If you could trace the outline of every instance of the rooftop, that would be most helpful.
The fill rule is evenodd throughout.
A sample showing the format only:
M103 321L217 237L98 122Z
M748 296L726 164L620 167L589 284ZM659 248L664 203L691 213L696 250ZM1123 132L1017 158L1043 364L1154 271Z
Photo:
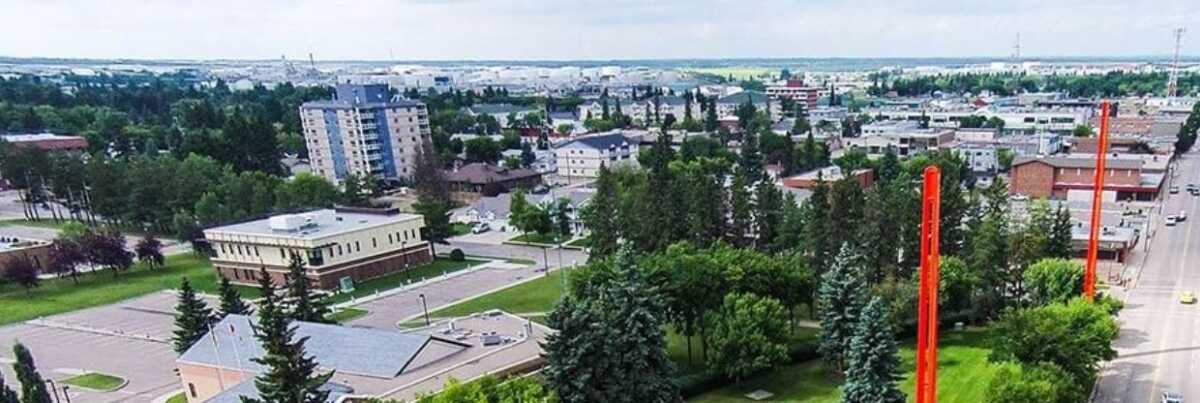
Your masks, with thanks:
M87 148L88 144L86 138L78 136L63 135L59 135L51 133L37 133L35 134L9 134L1 136L4 141L18 145L31 145L44 150L78 149Z
M479 104L468 107L470 111L476 114L500 114L524 112L530 112L536 110L536 108L532 106L524 106L505 103L496 103L494 104Z
M317 239L405 221L422 219L419 215L398 212L394 210L374 211L350 209L323 209L297 214L287 214L211 228L204 231L206 237L215 234L270 236L297 239Z
M297 338L307 338L305 345L307 352L325 369L335 370L339 373L389 379L399 376L434 337L427 335L419 335L382 330L305 322L294 322ZM199 364L261 372L264 368L252 360L262 356L264 352L252 329L250 317L243 315L229 315L213 326L210 333L198 341L179 358L178 362ZM459 344L459 350L467 347Z
M484 163L473 163L463 166L455 171L447 173L446 178L448 182L479 184L498 183L540 176L540 174L532 170L520 168L516 169L510 169Z
M583 146L596 149L606 149L620 147L629 145L634 142L625 136L622 131L618 130L598 134L578 137L572 140L555 147L560 148L572 146Z
M1049 157L1043 156L1029 156L1017 157L1012 164L1013 167L1033 162L1042 162L1057 168L1095 168L1095 156L1085 156L1071 155L1069 156L1053 156ZM1143 164L1141 159L1108 158L1106 161L1106 168L1111 169L1141 169Z

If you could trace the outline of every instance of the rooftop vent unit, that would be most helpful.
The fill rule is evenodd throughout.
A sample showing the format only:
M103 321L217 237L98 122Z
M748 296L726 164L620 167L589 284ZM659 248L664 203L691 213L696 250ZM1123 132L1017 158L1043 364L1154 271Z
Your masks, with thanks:
M317 224L315 219L315 215L309 214L288 214L284 215L273 216L269 218L269 228L275 231L294 232L307 228L315 227Z

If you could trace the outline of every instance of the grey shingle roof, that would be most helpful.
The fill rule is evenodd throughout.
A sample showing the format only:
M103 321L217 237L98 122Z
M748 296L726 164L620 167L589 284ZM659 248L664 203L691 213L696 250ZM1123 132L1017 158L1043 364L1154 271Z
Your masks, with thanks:
M596 149L607 149L615 147L620 147L624 144L632 144L631 141L619 132L609 132L609 133L579 137L572 140L557 147L560 148L575 145L581 145Z
M504 103L498 103L496 104L479 104L469 107L470 111L477 114L499 114L523 112L529 112L537 109L531 106L521 106Z
M322 367L344 373L381 378L392 378L398 376L431 339L429 335L417 335L383 330L347 327L306 322L294 322L297 338L307 337L306 350ZM178 358L179 362L202 364L261 372L263 367L251 360L263 355L264 351L254 335L249 316L229 315L213 326L214 337L211 331Z
M1016 158L1012 165L1016 166L1032 162L1042 162L1057 168L1095 168L1095 160L1091 158L1063 157L1038 157L1026 156ZM1107 158L1104 165L1108 169L1140 169L1144 161L1131 159Z
M730 103L737 104L744 104L748 100L755 104L764 104L768 102L768 98L766 94L758 91L744 91L736 94L728 95L720 98L715 102L726 104Z
M205 403L242 403L242 397L257 399L260 395L253 378L239 383L205 401ZM326 402L335 402L342 397L353 393L354 389L348 386L334 383L327 383L319 389L331 391Z

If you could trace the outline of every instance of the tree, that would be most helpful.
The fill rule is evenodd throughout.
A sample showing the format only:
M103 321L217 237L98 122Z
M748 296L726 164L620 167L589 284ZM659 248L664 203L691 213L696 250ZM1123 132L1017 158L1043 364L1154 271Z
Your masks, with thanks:
M1062 258L1064 259L1072 257L1074 251L1072 245L1072 226L1070 211L1061 203L1056 210L1053 222L1050 227L1050 235L1046 247L1045 257Z
M987 387L985 397L987 403L1033 403L1056 402L1081 402L1087 399L1087 388L1074 382L1068 374L1060 368L1047 362L1034 365L1027 365L1007 364L1001 365Z
M303 261L299 254L292 254L290 261L286 278L287 284L288 296L291 304L290 319L298 321L322 323L334 323L326 317L331 313L323 297L312 292L310 280L307 276Z
M1075 137L1091 137L1095 134L1091 126L1086 124L1080 124L1076 125L1072 131L1072 135Z
M635 263L630 249L627 245L602 266L609 267L611 276L597 283L590 291L567 294L548 318L548 325L559 332L547 336L543 345L548 361L543 373L547 384L564 402L681 402L678 389L672 380L673 366L666 354L662 320L665 307L657 289L648 283Z
M1116 358L1116 352L1111 345L1118 332L1118 327L1105 304L1096 304L1079 297L1069 302L1016 310L1006 314L994 325L996 338L991 344L994 348L988 360L995 362L1009 361L1030 365L1045 363L1057 365L1070 375L1073 383L1080 385L1092 385L1099 370L1099 363Z
M901 403L906 401L906 395L898 388L897 381L901 379L902 370L893 328L887 305L882 298L874 297L864 309L851 342L851 348L847 362L846 380L843 389L843 401L854 403Z
M271 403L278 402L301 403L322 403L328 400L329 391L320 389L335 375L333 371L323 374L317 374L318 363L304 351L307 337L296 338L291 317L282 307L267 272L264 268L260 274L260 285L263 290L263 298L258 310L258 322L254 329L254 334L263 348L263 356L251 359L265 369L253 380L261 398L256 399L242 398L243 403Z
M342 190L339 198L341 204L354 207L370 207L371 205L369 178L353 174L348 174L342 181Z
M203 300L198 297L186 277L182 281L179 289L178 300L176 305L175 328L172 339L175 351L181 354L187 351L195 342L200 340L210 329L212 314L211 310Z
M820 311L821 332L819 350L825 358L826 364L837 374L841 374L846 367L846 361L852 348L851 343L859 321L864 287L860 275L862 271L861 258L849 245L843 245L832 266L822 277L818 290L817 301Z
M45 381L39 373L37 369L32 355L29 349L22 344L18 342L13 346L14 360L13 369L21 386L21 403L53 403L48 390L47 390Z
M220 313L222 317L230 315L247 315L251 313L250 308L242 298L239 291L235 288L227 277L221 276L219 288L220 306Z
M415 190L417 194L417 202L413 206L415 211L423 217L425 226L422 230L422 238L429 241L431 246L431 254L436 254L433 245L445 242L451 235L451 226L449 220L449 212L453 205L449 188L442 170L442 164L437 154L430 146L422 145L418 151L416 158L414 170Z
M596 192L581 212L582 221L590 231L589 240L589 260L596 260L615 254L620 240L617 207L619 203L619 197L616 180L611 172L606 166L602 165L599 170L595 184Z
M502 153L501 147L489 137L476 137L465 142L466 161L471 162L481 162L493 164L500 160Z
M161 266L166 262L162 252L162 242L157 239L153 234L147 232L143 238L141 238L135 246L135 253L139 261L144 263L152 268Z
M829 188L818 173L817 183L806 203L807 214L804 233L806 241L804 245L806 254L809 258L808 266L818 275L823 274L828 268L829 263L833 255L833 250L840 245L833 244L829 232L829 216L830 212L829 197Z
M737 384L744 378L783 363L787 357L787 332L785 323L786 319L783 307L777 300L746 293L732 293L725 296L723 302L718 311L709 314L708 324L711 328L707 337L709 346L712 352L708 357L709 366L724 375L734 379Z
M1063 259L1049 258L1043 259L1032 265L1024 271L1024 283L1030 303L1037 305L1045 305L1053 303L1065 303L1083 293L1083 267L1078 263Z
M38 286L40 281L38 275L39 270L34 261L26 255L16 255L5 261L0 269L0 276L5 280L22 286L27 291Z
M749 173L740 168L733 176L729 191L729 198L730 220L728 240L732 245L745 246L747 237L752 231L754 207L750 187L753 180L748 177Z
M772 181L761 181L755 189L754 218L755 233L757 236L755 242L757 249L764 251L771 251L783 221L784 203L785 201L781 192Z
M133 254L125 249L125 237L119 232L114 230L105 232L90 232L81 239L80 243L89 263L97 266L110 268L114 276L133 265Z
M13 390L6 384L2 373L0 373L0 403L20 403L20 399L14 390Z
M972 236L973 253L968 258L968 266L976 273L980 274L979 302L976 307L983 316L991 316L999 313L1006 304L1008 277L1010 267L1009 258L1009 236L1005 218L985 217L981 225Z

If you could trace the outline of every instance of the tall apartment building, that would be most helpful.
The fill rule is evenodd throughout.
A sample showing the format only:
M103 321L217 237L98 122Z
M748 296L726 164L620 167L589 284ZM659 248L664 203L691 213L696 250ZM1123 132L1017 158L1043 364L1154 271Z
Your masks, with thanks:
M422 102L391 98L386 84L358 85L343 84L336 87L336 98L332 100L307 102L299 108L305 140L314 173L336 183L351 175L379 178L406 178L413 174L417 154L422 143L428 141L431 133L427 108Z

